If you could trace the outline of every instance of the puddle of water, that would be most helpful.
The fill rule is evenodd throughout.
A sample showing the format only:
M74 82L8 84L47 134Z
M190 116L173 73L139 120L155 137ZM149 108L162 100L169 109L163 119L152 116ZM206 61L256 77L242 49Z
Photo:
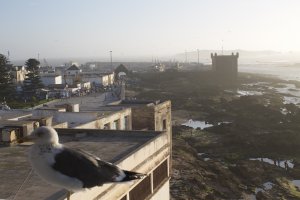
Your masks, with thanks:
M276 161L276 166L282 167L280 168L285 168L285 163L286 161L289 168L293 168L294 167L294 163L293 165L292 160L280 160L279 163L279 165L278 165L278 161ZM274 163L275 165L274 160L267 158L251 158L248 160L255 160L264 162L274 165Z
M208 161L212 159L210 158L208 158L206 153L197 153L197 155L203 159L204 161Z
M263 186L265 190L269 190L273 188L274 184L271 182L267 182L263 184Z
M214 126L213 124L210 124L204 121L194 121L191 119L189 120L185 123L181 124L189 127L190 127L194 129L200 128L202 130L206 128L208 128ZM229 124L233 122L229 122L225 121L223 122L218 122L217 125L225 124Z
M288 115L286 114L291 113L285 108L281 108L280 111L283 115Z
M252 87L255 86L262 86L270 84L267 82L257 82L255 83L243 84L243 85Z
M296 84L283 84L283 83L279 85L284 87L277 87L273 88L279 93L288 94L295 96L300 96L300 92L298 88L294 85Z
M268 86L268 89L273 90L278 93L285 94L289 96L284 96L283 103L286 104L292 104L299 105L300 103L300 89L298 89L295 85L295 84L286 83L282 83L274 87ZM237 97L245 96L258 95L262 95L263 93L264 92L254 91L238 90L237 93L238 93ZM261 82L256 83L244 84L244 85L252 87L255 86L265 86L269 83Z
M296 187L300 188L300 180L293 180L292 182Z
M226 122L218 122L218 125L227 124L231 124L233 122L229 122L225 121Z
M261 191L263 192L264 190L261 188L255 188L255 194L256 194Z
M239 94L237 96L239 97L244 96L248 96L259 95L263 95L263 92L255 91L249 91L241 90L237 90L237 94Z
M291 104L289 103L294 104L296 104L294 105L300 104L300 98L298 97L292 97L284 96L283 101L284 104Z
M271 182L267 182L263 184L263 188L255 188L255 194L256 194L261 191L262 192L269 190L270 190L273 188L274 184Z
M189 127L192 127L194 129L200 128L202 130L205 128L211 127L214 125L212 124L207 123L204 121L194 121L192 119L188 120L188 122L181 124Z
M284 87L275 87L273 88L277 91L276 92L284 94L293 95L291 96L284 96L283 103L286 104L296 104L294 105L300 104L300 90L294 85L296 84L279 84Z

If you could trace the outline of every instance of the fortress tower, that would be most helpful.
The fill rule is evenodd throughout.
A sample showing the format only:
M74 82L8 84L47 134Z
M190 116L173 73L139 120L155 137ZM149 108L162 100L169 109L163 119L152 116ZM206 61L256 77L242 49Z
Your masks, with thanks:
M219 55L211 53L212 63L212 69L217 75L219 79L223 79L223 80L235 82L237 80L238 70L238 61L239 53L228 55Z

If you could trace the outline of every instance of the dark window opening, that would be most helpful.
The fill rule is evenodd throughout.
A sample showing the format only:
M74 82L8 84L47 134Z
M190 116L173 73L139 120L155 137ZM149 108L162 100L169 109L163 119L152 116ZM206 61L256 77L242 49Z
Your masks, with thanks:
M167 128L167 123L165 118L163 121L163 130L166 130Z
M124 119L124 128L125 130L129 130L129 116L125 116Z
M110 128L110 127L109 123L105 124L104 123L104 128L105 130L109 130Z
M127 195L126 195L124 196L119 200L127 200Z
M168 178L168 160L166 160L156 168L153 172L153 188L154 190L158 188L161 183L166 179Z
M150 194L151 196L151 180L150 176L145 177L140 183L129 192L129 199L132 200L139 200L146 199Z
M116 130L120 130L120 120L115 120L113 123L113 127L110 129Z

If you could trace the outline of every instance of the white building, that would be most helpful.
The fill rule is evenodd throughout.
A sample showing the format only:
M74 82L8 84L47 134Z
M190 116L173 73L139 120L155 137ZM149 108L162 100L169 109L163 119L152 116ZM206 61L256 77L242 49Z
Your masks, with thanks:
M91 82L84 82L82 83L81 84L81 88L83 89L90 90L91 88Z
M93 84L105 86L112 85L114 82L114 73L110 73L92 72L81 72L79 75L79 79L83 82L89 82ZM69 81L70 78L67 78L66 81Z
M62 84L62 77L61 75L51 74L45 74L41 75L41 80L44 85L47 86L51 85Z
M64 200L80 200L84 199L115 200L159 200L170 199L169 190L170 171L172 160L172 149L171 106L171 101L161 102L121 102L115 106L111 105L105 108L116 111L88 112L74 112L75 110L79 111L79 107L74 109L67 105L58 105L57 108L43 107L32 111L32 115L30 116L22 111L19 115L12 111L2 111L7 120L0 120L0 128L3 127L2 132L2 140L15 140L19 137L30 135L33 129L41 125L51 125L56 128L60 138L60 142L67 146L81 149L99 156L105 160L113 163L126 170L136 171L147 175L143 179L130 182L123 184L106 184L86 190L73 193L67 199L67 191L49 184L42 180L33 173L29 173L30 168L27 163L27 159L28 144L24 145L10 145L1 147L2 157L5 163L1 170L11 173L0 173L0 195L3 199L29 200L33 199ZM15 187L22 182L23 187ZM9 119L16 119L19 121L9 121Z
M25 80L27 72L24 66L16 66L16 68L15 66L11 72L12 77L13 75L13 82L16 84L23 84L24 79Z

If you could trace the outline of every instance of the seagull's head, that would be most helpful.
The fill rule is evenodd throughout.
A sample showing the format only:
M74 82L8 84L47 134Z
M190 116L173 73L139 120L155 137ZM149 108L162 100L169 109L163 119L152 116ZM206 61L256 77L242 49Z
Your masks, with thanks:
M32 136L35 138L35 142L39 144L59 144L59 140L58 135L55 129L49 126L43 126L36 129L32 132Z

